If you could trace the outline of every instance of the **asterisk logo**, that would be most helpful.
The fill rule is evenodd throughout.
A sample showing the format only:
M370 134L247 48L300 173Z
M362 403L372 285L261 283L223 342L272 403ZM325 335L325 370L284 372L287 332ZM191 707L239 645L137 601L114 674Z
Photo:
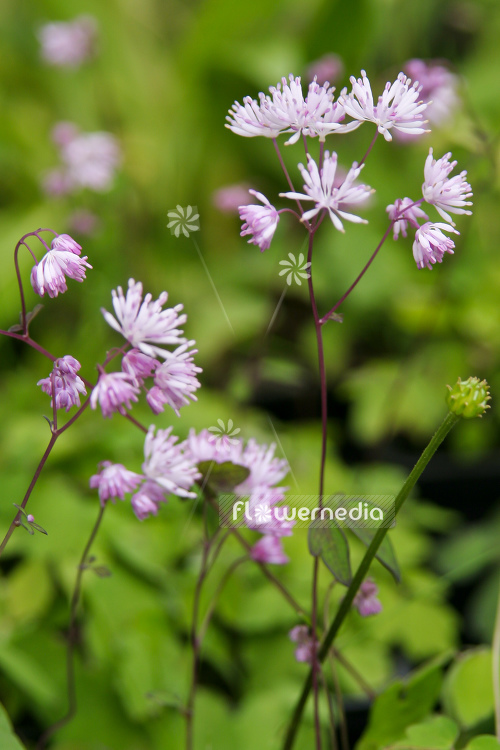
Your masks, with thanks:
M199 214L196 206L190 206L184 207L177 205L176 209L171 210L167 213L170 220L166 227L177 237L179 237L181 232L187 237L189 237L190 232L199 231L200 227L199 220Z
M285 266L279 273L280 276L287 274L286 282L291 285L293 280L299 285L301 285L301 279L307 279L311 276L307 271L312 264L309 262L304 262L305 258L303 253L300 253L298 259L296 259L293 253L288 253L289 261L280 261L280 265Z
M254 510L254 519L257 524L265 524L270 522L272 518L271 514L271 510L270 506L266 503L261 503L256 506Z
M222 419L217 419L218 426L212 426L208 428L213 434L208 438L208 442L216 445L218 450L229 450L231 445L237 445L240 440L234 437L240 432L240 428L233 428L233 419L228 419L227 427Z

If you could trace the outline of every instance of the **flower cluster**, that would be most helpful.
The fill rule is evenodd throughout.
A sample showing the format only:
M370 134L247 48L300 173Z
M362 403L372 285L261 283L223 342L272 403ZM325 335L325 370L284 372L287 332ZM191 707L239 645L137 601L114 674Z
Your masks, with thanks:
M126 493L136 492L132 495L131 503L134 513L140 521L152 515L157 515L160 503L166 502L167 496L171 494L186 498L193 498L197 495L190 490L200 476L194 460L186 449L186 443L178 443L178 438L171 434L172 427L155 432L156 428L152 424L145 439L144 450L145 461L142 466L143 474L138 474L127 469L121 464L116 464L106 461L101 464L100 472L90 478L90 488L98 489L100 501L103 507L108 500L124 499Z
M51 375L37 382L44 392L51 397L51 406L54 406L54 396L55 398L55 408L58 410L64 407L67 413L72 406L80 407L80 394L86 395L86 389L83 381L76 373L80 370L81 365L75 358L70 355L66 355L61 358L55 360L53 369Z
M277 486L288 472L287 460L275 458L275 445L260 445L252 438L244 445L243 441L234 438L229 441L218 440L207 429L197 433L191 429L185 444L187 453L197 463L212 461L218 464L229 462L249 469L249 475L244 481L237 485L232 490L237 497L247 497L249 504L249 517L253 519L258 518L258 507L269 509L283 501L286 488ZM282 548L281 538L292 534L293 521L286 521L284 512L280 519L271 517L269 512L269 521L263 523L247 522L249 527L258 531L264 535L253 547L251 553L253 560L275 564L283 564L289 561Z
M394 239L398 239L400 233L406 238L408 223L416 229L415 240L413 244L413 253L418 269L431 268L437 262L441 263L445 253L453 254L455 243L442 232L459 234L450 214L472 214L467 207L473 205L468 199L472 197L471 186L466 180L467 172L463 171L450 178L450 174L457 165L457 161L450 161L451 152L438 159L434 159L431 147L424 166L424 182L422 186L422 198L415 201L410 198L398 199L386 209L393 224ZM431 223L420 205L424 202L435 207L440 216L450 223ZM419 217L427 221L421 226L418 222Z
M168 299L168 293L163 291L158 299L153 301L151 293L143 297L142 283L130 278L126 295L121 287L112 291L114 315L102 308L102 313L107 323L121 334L133 348L123 355L121 372L101 373L99 380L91 395L91 406L95 409L99 403L104 417L110 417L115 411L125 414L125 408L131 408L131 402L137 401L141 388L147 392L147 401L154 414L161 413L168 404L179 417L181 407L196 399L195 392L200 386L197 375L202 370L194 364L193 358L197 351L193 347L196 342L185 339L179 327L188 320L185 314L179 315L183 305L162 309ZM153 378L153 386L149 389L144 385L147 378ZM174 352L163 347L169 345L176 346Z
M87 256L81 258L81 246L67 234L57 235L52 241L50 250L46 245L48 251L32 270L31 275L31 283L35 293L43 297L46 293L52 298L67 291L66 277L81 282L86 278L85 268L93 268L87 261Z
M112 134L104 131L100 132L80 133L78 129L73 123L61 122L56 125L52 133L52 137L58 148L61 165L45 175L43 185L46 193L54 196L65 195L86 188L96 192L105 192L111 188L116 171L121 161L121 150L117 140Z
M95 50L96 34L97 29L95 19L89 16L79 16L72 21L66 22L53 22L43 25L38 32L38 36L41 46L41 55L44 61L51 65L59 67L76 68L91 57Z
M413 79L418 80L421 87L420 96L427 103L426 116L430 122L438 126L448 120L459 104L458 87L458 77L440 63L432 61L426 62L420 59L412 59L403 65L404 70Z

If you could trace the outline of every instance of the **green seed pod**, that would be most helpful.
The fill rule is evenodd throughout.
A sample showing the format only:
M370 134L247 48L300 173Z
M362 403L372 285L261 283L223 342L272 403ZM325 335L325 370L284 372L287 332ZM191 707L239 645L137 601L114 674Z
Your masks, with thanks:
M452 387L448 385L449 392L446 399L448 407L452 413L465 418L481 417L489 407L486 402L491 398L489 394L489 387L486 380L481 381L476 377L470 377L463 383L459 377L456 385Z

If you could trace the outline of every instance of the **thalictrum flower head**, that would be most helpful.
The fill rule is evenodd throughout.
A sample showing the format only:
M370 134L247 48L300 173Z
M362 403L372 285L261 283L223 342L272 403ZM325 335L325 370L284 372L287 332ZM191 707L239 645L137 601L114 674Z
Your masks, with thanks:
M289 559L284 552L282 544L281 538L271 535L265 535L258 540L251 550L250 553L251 558L256 561L268 564L285 564L289 562Z
M144 447L145 461L142 468L147 478L154 481L167 492L182 497L196 497L196 493L189 491L196 481L201 476L197 469L194 459L184 451L185 443L177 444L178 438L171 435L172 427L163 430L159 429L155 436L155 426L152 425L147 434Z
M279 195L287 198L310 201L314 201L315 207L303 214L302 220L310 220L322 210L327 209L335 229L344 232L341 218L355 223L368 223L358 216L340 209L340 203L356 204L365 201L373 191L368 185L353 185L364 165L358 166L355 161L340 187L335 187L335 179L338 160L335 151L331 156L327 150L324 155L323 165L320 170L312 157L308 155L307 170L302 164L298 164L305 183L304 187L305 193L288 192Z
M259 95L259 102L248 96L243 99L243 106L236 101L232 106L227 117L228 123L226 127L236 134L246 137L251 137L262 136L274 139L279 135L283 128L280 124L277 125L271 121L269 114L264 107L264 103L270 98L261 93Z
M104 506L107 500L112 499L119 498L123 501L125 493L134 491L141 482L143 477L136 473L128 470L121 464L114 464L108 460L101 463L101 469L99 473L92 476L89 482L90 487L98 490L101 505Z
M39 29L38 35L41 45L42 58L51 65L72 68L76 68L91 56L94 50L96 33L96 23L93 17L86 16L80 16L69 22L53 22L46 24Z
M148 393L148 402L155 413L163 411L162 402L170 405L176 414L180 416L179 408L189 404L189 399L194 401L198 399L193 393L201 386L196 376L203 370L194 364L193 355L197 353L196 349L188 349L196 342L190 341L178 347L174 352L165 352L165 361L155 370L154 377L155 387ZM150 396L153 390L155 395Z
M254 244L260 248L261 252L269 248L279 220L279 216L278 212L265 196L261 193L254 190L248 191L264 204L263 206L252 204L238 207L240 218L244 223L242 227L241 236L251 235L251 239L247 242Z
M458 77L440 63L433 61L426 61L419 59L412 59L403 66L406 73L414 80L418 80L421 87L420 93L422 100L428 103L426 114L430 121L439 125L448 119L460 102L457 92L458 84Z
M353 606L357 608L359 613L363 617L378 614L382 609L382 603L377 599L378 588L374 581L370 579L366 579L361 585L353 600Z
M162 309L168 298L167 292L162 292L158 300L152 301L152 294L147 294L142 301L143 290L142 283L130 278L126 297L121 287L112 291L114 309L116 318L105 310L101 309L102 314L110 326L122 334L132 345L151 357L166 356L166 351L158 346L159 344L176 345L186 343L186 339L180 335L184 332L176 328L187 321L187 316L177 314L183 309L183 305L179 304L172 308Z
M437 262L441 263L445 253L453 254L455 245L452 240L444 235L442 230L459 234L453 227L443 223L438 223L434 224L427 222L416 231L415 240L413 244L413 256L419 269L426 267L432 270L432 265Z
M121 162L121 148L115 136L111 133L98 131L99 132L80 133L60 147L61 157L65 165L68 177L74 189L85 188L98 192L108 191L112 186L116 170Z
M238 486L237 491L243 493L252 491L258 488L267 487L272 487L282 480L289 471L289 467L288 462L284 459L280 459L275 457L276 444L266 445L259 445L254 439L250 439L242 452L238 463L250 470L250 474L244 482Z
M93 268L87 261L87 256L81 258L78 251L79 245L67 235L61 235L52 239L51 248L33 268L31 274L31 282L34 292L43 297L46 293L52 298L67 291L66 277L81 282L86 278L85 268ZM59 248L63 245L72 246L71 250Z
M394 128L402 132L417 134L427 132L423 126L424 124L422 113L428 105L420 99L420 87L417 81L411 85L411 80L401 72L394 83L387 82L383 93L375 105L370 82L364 70L362 70L360 80L351 75L352 92L347 95L347 89L343 89L338 101L344 106L346 114L360 121L369 121L375 123L379 131L387 141L392 141L390 130Z
M96 409L98 402L102 410L103 418L111 417L114 412L118 412L124 416L126 412L125 407L129 409L132 407L132 401L137 402L138 400L139 389L134 379L126 373L122 372L114 372L110 373L102 373L90 396L90 404L92 409Z
M141 386L145 379L153 376L155 371L159 364L157 360L145 354L138 349L132 349L126 353L122 359L122 371L129 375Z
M53 239L51 243L51 248L55 250L66 251L71 252L77 255L81 255L82 248L72 237L67 234L60 234Z
M50 376L41 380L37 383L47 395L51 396L51 406L53 406L54 393L55 391L55 403L56 409L65 408L67 413L72 406L80 407L80 394L86 394L85 386L82 380L76 373L80 369L81 365L75 358L69 355L63 357L55 360L53 369Z
M164 492L160 486L154 481L145 481L138 491L131 497L131 504L136 517L141 521L150 516L158 514L159 504L166 501Z
M297 643L297 647L295 651L295 657L298 662L304 662L312 664L314 656L314 643L307 625L300 625L293 628L289 633L289 637L291 641Z
M467 199L472 196L471 187L466 180L466 170L448 180L448 176L457 164L456 160L450 162L451 153L449 152L436 161L433 157L433 150L431 147L425 163L424 172L425 179L421 189L426 202L435 206L439 214L447 221L454 224L448 212L455 214L465 214L470 215L471 211L463 207L473 205Z
M394 221L393 230L394 241L398 239L400 232L406 239L408 223L415 228L419 228L420 225L418 219L420 218L428 220L428 217L425 213L412 199L406 197L402 199L396 199L395 203L387 206L386 210L391 221Z

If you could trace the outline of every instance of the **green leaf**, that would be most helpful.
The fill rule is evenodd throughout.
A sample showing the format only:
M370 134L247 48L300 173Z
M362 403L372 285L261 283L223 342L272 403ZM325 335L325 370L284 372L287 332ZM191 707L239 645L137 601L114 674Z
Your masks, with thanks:
M8 715L2 705L0 703L0 747L4 750L25 750L25 747L16 736L13 731Z
M492 682L492 662L491 651L486 648L480 648L467 651L459 655L456 661L447 674L444 685L443 700L448 713L463 727L472 727L493 714L494 708L494 700Z
M459 733L458 727L454 721L444 716L433 716L423 723L412 725L407 728L405 739L391 746L386 750L452 750L455 741Z
M438 699L442 683L442 673L443 659L440 658L413 673L408 679L396 681L375 699L371 710L368 727L356 746L356 750L380 750L395 742L403 739L406 729L410 726L423 721L431 712Z
M400 571L393 546L388 535L386 535L378 549L376 557L379 561L393 576L398 584L401 579ZM377 532L377 529L373 529L358 527L351 527L351 531L368 547Z
M203 476L202 484L206 483L209 489L218 494L232 492L236 486L242 483L250 475L250 470L245 467L234 464L229 461L220 464L213 461L203 461L198 464L198 468Z
M325 523L319 519L315 519L309 528L308 539L310 553L315 557L321 557L325 565L339 582L347 586L351 583L352 577L349 554L349 549L347 540L342 530L336 526L321 527L315 525L317 521Z
M495 736L491 735L478 735L472 739L470 743L466 746L465 750L500 750L500 743Z

